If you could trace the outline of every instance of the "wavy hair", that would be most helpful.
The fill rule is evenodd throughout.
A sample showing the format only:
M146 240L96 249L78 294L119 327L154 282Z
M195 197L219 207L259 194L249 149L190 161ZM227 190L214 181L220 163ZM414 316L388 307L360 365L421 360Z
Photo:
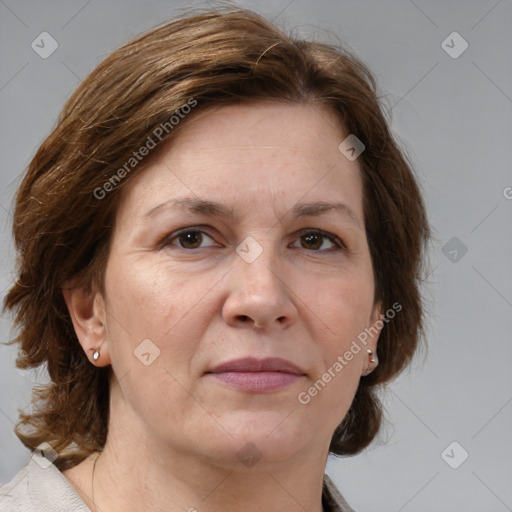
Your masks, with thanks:
M92 71L67 101L52 132L40 146L26 172L15 197L13 228L17 257L16 280L4 299L4 309L15 312L16 338L9 343L19 343L17 368L26 369L47 365L49 381L34 388L31 412L21 413L15 431L21 441L32 450L47 441L58 453L57 468L68 469L104 446L109 428L109 369L92 366L78 341L61 291L65 283L72 279L84 288L104 291L103 282L120 190L152 160L148 159L132 169L101 198L98 191L119 171L135 151L145 144L150 135L193 97L198 105L173 129L163 134L162 142L171 140L196 114L209 107L270 100L279 102L316 104L334 113L343 132L355 134L367 148L358 159L363 181L365 226L375 277L375 300L382 300L384 311L399 303L404 309L382 328L377 350L380 363L375 371L361 380L351 407L331 439L330 452L339 455L355 454L368 445L379 431L383 409L376 392L380 386L398 375L409 363L423 335L424 309L420 289L424 274L424 257L430 234L424 203L412 167L392 136L374 79L365 65L349 52L331 45L292 37L252 11L232 7L184 15L153 29L114 51Z

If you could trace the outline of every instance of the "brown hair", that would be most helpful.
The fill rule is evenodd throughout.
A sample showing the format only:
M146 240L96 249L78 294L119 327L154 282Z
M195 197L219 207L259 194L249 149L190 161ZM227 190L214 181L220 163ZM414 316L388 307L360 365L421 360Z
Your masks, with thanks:
M362 378L350 410L334 434L329 451L339 455L355 454L368 445L379 430L383 410L376 394L377 387L399 374L409 362L423 333L424 310L420 294L424 256L430 234L422 197L410 166L390 133L372 75L358 59L334 46L292 38L252 11L228 8L186 16L153 29L112 53L86 78L66 103L54 130L42 144L30 164L16 196L13 227L17 253L17 279L4 300L4 310L15 310L18 335L11 343L19 342L18 367L25 369L47 364L50 381L34 389L32 412L22 415L15 431L22 442L33 450L46 441L60 454L55 464L63 471L104 446L108 429L110 368L93 367L78 342L61 289L71 278L87 289L103 290L103 275L121 189L150 159L124 173L119 171L135 151L146 143L150 134L193 98L198 104L172 131L168 130L161 140L170 140L188 120L207 107L266 100L316 104L335 113L344 132L355 134L367 147L358 159L363 176L365 225L375 276L375 300L383 300L383 312L398 302L403 310L382 328L377 351L380 363L374 373ZM98 191L116 175L123 178L98 199Z

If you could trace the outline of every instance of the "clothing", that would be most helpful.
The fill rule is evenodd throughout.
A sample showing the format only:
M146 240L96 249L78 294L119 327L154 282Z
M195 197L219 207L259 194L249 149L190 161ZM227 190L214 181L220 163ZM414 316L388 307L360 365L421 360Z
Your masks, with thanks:
M345 500L328 475L324 474L323 488L322 501L323 507L325 512L355 512L349 505ZM0 512L1 510L1 502L0 504Z
M39 452L35 451L30 460L17 474L12 481L0 488L0 512L91 512L62 473Z
M0 487L0 512L91 512L62 473L42 455L36 451L27 465L26 464L10 482ZM324 481L322 501L325 512L354 512L346 502L329 477L324 474Z

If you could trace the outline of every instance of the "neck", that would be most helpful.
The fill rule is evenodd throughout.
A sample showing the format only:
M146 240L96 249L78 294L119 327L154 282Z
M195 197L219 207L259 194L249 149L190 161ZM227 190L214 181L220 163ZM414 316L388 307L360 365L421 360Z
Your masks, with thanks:
M94 455L83 463L84 469L79 487L88 498L94 494L94 502L84 499L94 512L113 512L121 510L128 512L154 511L163 512L211 512L215 511L274 512L285 510L289 512L322 512L322 493L323 477L327 460L329 439L323 440L323 451L319 446L307 447L293 453L285 460L267 461L263 458L253 465L244 466L237 458L236 451L231 457L231 462L226 462L229 457L191 452L190 447L171 446L169 442L159 443L133 418L125 403L117 406L111 402L111 414L107 442L99 457ZM216 439L215 432L211 432L212 450Z
M169 451L164 465L160 456L158 460L138 443L107 443L97 462L94 478L94 501L98 512L113 512L119 510L127 512L155 511L176 512L185 510L189 512L237 511L256 512L263 510L274 512L285 510L289 512L322 512L321 499L324 467L314 466L311 461L302 460L298 457L284 464L262 465L257 471L255 467L237 471L199 461L193 457Z
M260 436L259 447L268 455L253 463L242 463L238 452L245 442L245 436L234 437L221 432L217 424L212 421L211 436L198 442L192 438L184 443L182 435L176 442L164 430L165 439L151 431L121 396L119 385L111 395L109 427L107 441L101 454L92 455L76 467L63 473L93 512L145 512L212 512L216 511L279 512L322 512L322 497L323 477L327 460L330 437L305 441L299 446L286 446L287 434L281 435L276 443L271 444L272 436ZM187 433L184 425L185 439Z

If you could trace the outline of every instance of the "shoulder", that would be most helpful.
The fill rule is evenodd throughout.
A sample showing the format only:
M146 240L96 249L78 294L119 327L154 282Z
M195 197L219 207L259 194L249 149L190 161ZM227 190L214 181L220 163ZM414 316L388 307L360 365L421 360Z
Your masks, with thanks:
M22 510L26 512L90 512L88 508L62 474L51 462L38 452L34 452L30 460L16 475L10 482L0 487L0 512L18 512Z
M328 475L324 474L323 488L323 492L322 499L325 512L355 512L346 501Z
M25 510L29 512L36 509L35 508L28 491L28 464L22 468L10 482L0 487L0 512L13 512L17 510Z

